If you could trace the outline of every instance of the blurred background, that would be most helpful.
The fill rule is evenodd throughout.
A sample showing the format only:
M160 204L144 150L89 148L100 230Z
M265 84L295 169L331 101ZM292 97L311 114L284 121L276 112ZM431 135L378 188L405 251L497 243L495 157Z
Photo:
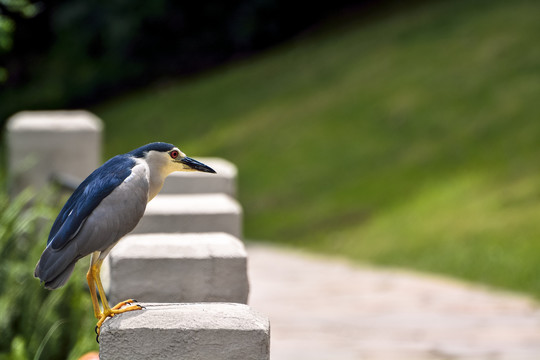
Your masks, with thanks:
M239 198L245 209L245 238L346 257L358 262L394 266L442 274L540 297L540 220L540 2L532 0L374 1L335 0L330 2L263 0L183 2L169 0L55 1L0 0L0 119L3 129L7 118L19 110L85 108L97 114L105 123L105 158L153 141L172 142L192 156L222 156L239 166ZM63 291L48 292L40 288L31 273L48 235L35 224L41 219L52 222L60 204L24 208L25 201L37 194L26 193L10 201L3 185L0 197L0 359L75 358L98 347L89 329L93 328L90 300L82 282L71 281ZM79 265L81 279L87 267ZM4 183L5 163L0 164Z

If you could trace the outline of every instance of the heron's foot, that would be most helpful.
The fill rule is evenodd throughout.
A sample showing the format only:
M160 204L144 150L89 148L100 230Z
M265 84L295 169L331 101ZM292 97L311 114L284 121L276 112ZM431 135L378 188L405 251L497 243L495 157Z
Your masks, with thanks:
M99 344L99 339L100 329L102 325L106 319L115 315L130 311L139 310L145 309L142 305L136 304L137 305L132 305L135 300L129 299L130 300L123 301L119 303L113 307L109 309L105 309L101 314L99 318L95 328L96 335L96 340Z
M137 300L131 299L127 299L129 300L122 301L117 304L110 309L112 310L116 310L120 309L124 306L126 305L130 305L137 302ZM139 305L134 305L140 307L141 310L143 307ZM128 311L130 311L129 309Z

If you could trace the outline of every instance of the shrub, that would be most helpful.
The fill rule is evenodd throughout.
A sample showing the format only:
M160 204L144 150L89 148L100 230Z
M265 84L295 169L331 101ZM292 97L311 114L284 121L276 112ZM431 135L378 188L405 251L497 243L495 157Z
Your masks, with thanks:
M33 276L34 267L46 243L46 236L51 222L54 218L56 209L44 202L44 193L38 196L30 191L24 192L11 201L3 186L0 195L0 335L0 360L9 359L59 359L76 358L85 352L97 348L93 332L94 321L90 300L84 281L70 281L65 287L52 291L45 290ZM84 268L79 266L73 278L83 278Z

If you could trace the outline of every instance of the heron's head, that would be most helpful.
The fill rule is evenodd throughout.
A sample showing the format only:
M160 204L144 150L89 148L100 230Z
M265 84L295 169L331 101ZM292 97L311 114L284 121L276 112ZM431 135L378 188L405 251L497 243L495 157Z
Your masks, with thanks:
M185 155L179 148L171 144L159 142L146 145L135 150L130 153L133 156L145 160L148 164L150 168L159 170L160 173L165 174L169 174L176 171L197 171L211 173L216 173L213 169L206 165Z

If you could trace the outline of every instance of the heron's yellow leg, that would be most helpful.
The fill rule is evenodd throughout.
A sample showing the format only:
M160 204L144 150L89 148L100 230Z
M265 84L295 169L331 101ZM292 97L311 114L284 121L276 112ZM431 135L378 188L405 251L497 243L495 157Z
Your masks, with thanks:
M143 309L142 305L138 305L124 306L131 304L134 300L129 300L123 301L111 308L106 298L105 292L102 285L100 277L100 270L103 260L98 258L96 262L91 265L91 269L94 274L95 278L94 278L96 286L100 296L103 307L103 312L101 312L100 316L96 325L96 332L99 336L100 328L101 326L106 319L115 315L118 314L130 311Z
M102 318L101 317L101 311L98 300L96 290L95 274L94 276L92 265L91 265L88 271L86 276L92 301L93 308L95 317L98 319ZM92 255L92 259L94 257L93 253Z

